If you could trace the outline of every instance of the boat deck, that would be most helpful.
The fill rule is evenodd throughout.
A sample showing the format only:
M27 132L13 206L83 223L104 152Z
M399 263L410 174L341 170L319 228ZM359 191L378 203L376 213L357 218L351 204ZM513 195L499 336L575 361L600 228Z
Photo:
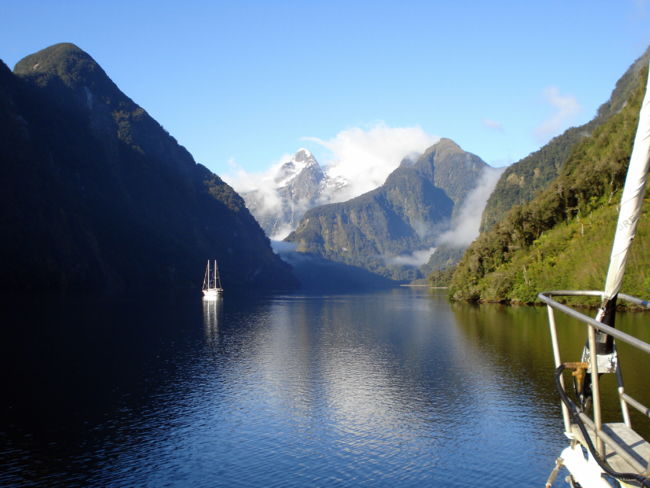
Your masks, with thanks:
M647 476L648 472L650 457L650 444L646 441L633 430L622 423L608 423L603 425L602 432L619 446L615 446L609 442L605 442L605 458L609 465L616 471L622 473L634 473ZM571 430L575 437L582 445L586 447L585 441L580 430L575 424L572 424ZM592 442L595 444L595 436L592 430L588 428Z

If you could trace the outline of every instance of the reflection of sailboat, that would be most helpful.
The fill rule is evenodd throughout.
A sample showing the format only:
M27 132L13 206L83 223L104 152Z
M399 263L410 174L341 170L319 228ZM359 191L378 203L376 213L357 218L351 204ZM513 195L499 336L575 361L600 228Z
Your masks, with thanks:
M217 340L218 336L220 317L222 314L223 304L223 300L203 300L203 313L204 329L207 343L212 343Z
M556 385L562 401L565 434L570 440L570 445L563 450L546 485L551 487L562 465L566 466L571 475L567 478L571 486L606 488L616 486L626 487L637 486L650 487L650 444L632 429L629 407L635 408L645 415L650 417L650 409L625 392L615 339L650 355L650 344L615 328L617 298L641 307L650 308L649 302L620 293L627 256L642 210L645 188L650 167L650 83L646 91L639 118L639 123L621 201L617 228L612 249L604 291L552 291L539 294L539 298L547 304L556 370ZM554 310L564 313L586 324L588 340L579 362L561 362ZM605 423L601 412L600 376L608 373L615 375L620 406L622 422ZM553 299L557 296L590 296L600 298L601 305L595 320ZM565 387L563 373L566 368L572 370L573 394Z
M207 262L203 285L203 300L215 300L223 294L223 290L217 265L217 261L214 259L214 266L211 271L210 261Z

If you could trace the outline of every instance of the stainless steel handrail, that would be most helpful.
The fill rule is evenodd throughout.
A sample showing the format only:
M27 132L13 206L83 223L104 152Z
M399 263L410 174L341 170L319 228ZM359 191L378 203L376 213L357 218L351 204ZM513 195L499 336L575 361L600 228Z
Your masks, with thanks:
M603 332L613 337L629 344L649 354L650 354L650 344L628 334L596 320L550 298L552 296L602 296L603 292L595 291L573 291L559 290L557 291L543 292L538 295L539 299L548 305L588 324L596 330ZM620 293L618 297L639 305L650 307L646 301Z
M595 331L603 332L644 352L650 354L650 344L635 337L605 324L554 300L550 297L563 296L603 297L603 291L583 290L578 291L568 290L559 290L540 293L538 298L547 305L554 358L556 367L562 364L559 350L554 309L562 312L588 325L590 349L595 351ZM594 421L582 414L580 415L583 420L589 419L587 423L595 433L597 448L600 454L604 454L603 440L617 452L632 466L637 470L642 467L630 458L624 451L621 446L611 439L602 429L602 424L598 374L596 354L590 354L590 368L592 372L593 406ZM631 424L627 406L630 405L639 411L650 417L650 409L625 393L620 368L617 372L618 390L622 416L626 425L631 428ZM619 294L618 298L639 306L650 308L650 302L625 294ZM570 416L567 407L562 402L562 409L566 434L573 438L570 426ZM563 379L560 376L561 387L565 389Z

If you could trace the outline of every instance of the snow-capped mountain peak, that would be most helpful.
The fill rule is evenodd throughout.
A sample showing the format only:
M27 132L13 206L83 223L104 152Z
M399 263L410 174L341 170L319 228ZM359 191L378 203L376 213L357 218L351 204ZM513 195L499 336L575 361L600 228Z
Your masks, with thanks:
M316 162L314 157L310 151L304 148L300 148L295 154L293 159L298 162L306 161L307 162Z
M294 155L292 159L282 164L279 168L277 173L274 178L274 181L278 188L285 186L298 176L302 171L309 167L317 167L319 172L321 171L320 166L312 154L307 149L301 148Z
M325 182L327 178L313 154L306 149L301 148L287 161L279 165L275 173L272 177L273 188L268 188L264 191L256 190L242 193L249 209L256 218L269 237L276 239L281 239L294 229L304 213L309 209L321 203L323 191L326 187Z

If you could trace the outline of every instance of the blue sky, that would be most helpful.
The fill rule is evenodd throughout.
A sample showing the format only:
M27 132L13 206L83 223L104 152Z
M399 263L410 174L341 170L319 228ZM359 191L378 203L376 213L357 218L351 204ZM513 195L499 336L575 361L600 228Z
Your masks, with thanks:
M127 2L0 0L0 58L11 67L26 55L58 42L73 42L93 56L125 93L141 105L202 163L222 176L233 171L233 163L249 171L260 171L304 145L324 162L333 154L311 137L329 142L349 130L370 131L374 128L414 128L429 135L448 137L496 167L519 160L568 127L586 122L608 97L617 79L650 43L650 6L643 0L581 1L331 1Z

